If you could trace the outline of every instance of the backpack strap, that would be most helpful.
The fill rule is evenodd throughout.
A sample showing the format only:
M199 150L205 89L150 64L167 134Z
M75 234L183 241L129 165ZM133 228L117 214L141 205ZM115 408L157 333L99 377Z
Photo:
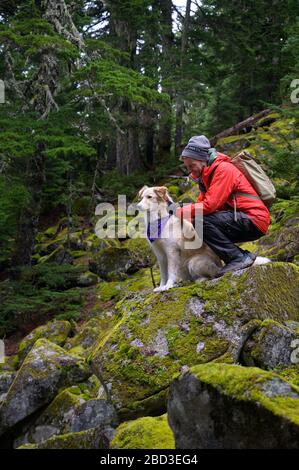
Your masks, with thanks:
M257 195L253 195L248 193L242 192L234 192L233 194L232 192L234 204L234 221L238 222L237 221L237 211L236 196L239 195L251 198L252 199L261 200L261 198Z
M253 195L248 193L242 192L236 192L232 193L234 204L234 219L237 223L237 209L236 196L241 195L239 196L244 196L248 197L252 199L261 200L261 198L257 195ZM218 167L216 167L211 173L209 177L209 185L210 185L215 171Z

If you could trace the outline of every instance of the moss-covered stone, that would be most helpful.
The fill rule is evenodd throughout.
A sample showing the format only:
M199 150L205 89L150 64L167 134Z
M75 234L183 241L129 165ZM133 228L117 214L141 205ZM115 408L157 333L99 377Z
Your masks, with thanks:
M157 417L143 417L136 420L123 423L117 428L116 433L110 445L110 448L115 449L174 449L174 437L167 420L167 414Z
M39 444L28 444L18 447L18 449L105 449L109 448L109 441L113 438L114 432L112 428L103 429L101 428L95 428L93 429L89 429L85 431L80 432L66 433L68 434L54 436L45 441L44 441Z
M265 369L273 369L282 366L286 367L292 365L292 354L293 350L292 345L296 340L299 346L299 333L296 332L296 328L292 328L272 320L265 320L259 324L242 350L242 363L248 366L256 366Z
M84 323L79 332L74 337L69 339L65 345L65 349L74 354L84 355L87 356L89 352L92 347L99 339L103 334L103 320L104 312L102 316L94 317ZM109 321L111 318L109 315Z
M92 364L99 370L110 391L113 401L118 409L130 408L130 404L135 403L134 408L138 408L137 404L166 389L173 377L184 367L207 362L221 360L225 362L238 361L241 349L253 329L252 321L272 318L281 321L293 318L298 320L298 267L291 264L271 263L267 265L253 267L241 273L226 275L220 279L182 287L160 294L155 293L145 294L130 293L116 304L118 321L101 339L91 355Z
M133 259L130 251L126 248L115 248L111 247L105 249L100 252L98 256L92 259L89 264L90 271L95 273L103 279L108 280L121 280L125 278L127 274L131 274L137 271L141 266L137 261Z
M78 286L81 287L89 287L95 285L99 282L98 276L96 274L89 272L85 272L80 275L78 279Z
M105 400L94 397L92 389L88 383L85 383L70 387L60 392L29 429L23 437L19 437L15 443L15 447L28 443L38 444L46 440L55 435L63 435L72 432L79 432L98 427L104 428L112 426L117 426L118 422L113 407Z
M55 320L57 321L50 322L35 329L20 342L18 349L18 353L19 363L21 363L33 346L38 339L42 338L47 339L53 343L58 345L63 346L72 329L70 322L61 320Z
M299 389L274 373L255 368L224 364L202 364L194 367L173 382L169 392L168 410L169 422L174 433L177 448L297 448L299 435Z
M60 388L68 386L74 383L80 382L88 378L91 374L89 367L81 359L71 355L61 348L45 339L39 339L26 357L11 386L5 399L0 408L0 435L8 428L23 420L41 407L49 403L55 396Z

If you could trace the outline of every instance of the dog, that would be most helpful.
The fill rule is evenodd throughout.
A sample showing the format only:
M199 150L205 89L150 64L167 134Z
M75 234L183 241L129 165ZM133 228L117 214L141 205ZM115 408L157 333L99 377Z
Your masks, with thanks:
M201 243L199 237L192 224L184 219L179 219L175 214L171 215L168 206L174 202L168 192L167 188L163 186L155 187L145 186L137 193L140 201L137 205L137 209L144 212L145 220L145 225L148 229L151 223L154 223L160 219L160 232L157 237L148 235L148 242L157 259L160 271L160 285L154 289L154 293L168 290L174 287L181 281L198 281L215 278L222 266L222 262L219 258L207 244ZM188 244L194 244L197 248L188 248Z
M136 206L139 210L144 212L145 224L147 231L153 221L157 221L158 233L154 234L148 233L148 242L157 259L160 271L160 285L154 289L154 292L160 292L168 290L174 287L181 281L192 281L199 282L205 280L216 278L223 264L221 260L207 244L201 241L192 223L184 219L180 219L174 214L170 216L169 205L174 203L165 186L153 187L143 186L138 193L140 202ZM262 257L257 257L252 266L260 265L269 263L272 260ZM187 247L190 242L194 243L193 247Z

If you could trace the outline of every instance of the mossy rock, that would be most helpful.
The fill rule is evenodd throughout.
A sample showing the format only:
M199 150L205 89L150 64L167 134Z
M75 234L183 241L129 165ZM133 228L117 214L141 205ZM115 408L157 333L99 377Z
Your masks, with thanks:
M22 444L38 444L50 438L55 435L62 435L75 432L80 432L95 428L116 427L118 423L114 408L106 400L95 397L90 384L84 383L66 389L57 395L53 401L42 413L34 423L27 431L23 437L19 437L15 442L15 447L19 447Z
M55 249L48 255L40 257L38 261L40 264L47 263L70 264L72 263L74 258L73 257L70 250L66 249L62 246L59 246Z
M15 378L16 374L16 372L12 371L3 371L1 372L0 373L0 400L2 401L4 398L4 396L8 391Z
M179 187L172 184L168 186L168 191L171 197L173 197L175 199L179 197L182 193L180 188Z
M114 432L112 428L108 428L104 429L100 428L95 428L80 432L68 433L67 434L54 436L45 441L44 441L39 444L28 444L18 447L18 449L108 449L110 440L113 438Z
M97 275L88 271L81 274L78 279L78 286L81 287L89 287L95 285L99 282L99 279Z
M283 261L292 262L296 257L299 253L299 216L296 217L288 219L289 224L288 226L286 222L284 227L277 230L270 231L267 235L262 238L258 244L259 247L258 254L269 258L276 261ZM293 220L294 224L290 224Z
M103 315L92 318L83 324L78 333L72 338L67 341L65 345L65 349L72 353L83 355L88 355L90 350L103 334L103 319L104 313ZM111 318L109 314L109 319Z
M156 260L146 238L136 237L138 238L130 238L123 242L121 246L127 248L130 252L133 260L135 260L139 267L148 267L153 266Z
M143 268L129 277L129 278L122 281L105 281L100 283L97 288L97 295L100 300L104 302L114 299L119 300L123 297L129 292L142 292L151 293L154 287L150 269L148 268ZM153 277L157 285L158 284L160 272L158 268L153 268ZM96 306L95 313L97 310Z
M117 248L111 247L103 250L99 253L99 255L90 261L89 266L90 271L96 274L101 278L105 280L121 280L126 278L127 274L131 274L137 271L142 265L135 259L133 259L132 254L130 250L126 248Z
M5 399L0 408L0 434L29 416L36 411L50 402L55 396L60 388L65 387L78 382L81 382L88 378L91 374L90 368L81 359L69 354L60 347L45 339L38 339L33 347L26 357L11 386Z
M234 274L227 274L220 279L176 288L164 293L139 294L132 292L116 304L116 309L118 320L93 350L90 358L96 368L101 371L101 376L109 388L113 402L118 409L130 409L138 415L138 403L143 403L167 388L174 374L179 373L183 368L212 361L235 362L239 360L241 350L248 337L256 327L256 322L270 318L282 322L292 319L298 321L298 286L299 268L293 264L279 263L271 263L262 266L252 267L245 271ZM166 410L161 408L161 414Z
M21 363L33 346L38 339L42 338L47 339L53 343L58 345L63 346L72 329L70 322L61 320L55 320L57 321L50 322L35 329L20 342L18 349L18 353L19 363Z
M293 347L294 342L299 345L299 321L297 324L297 328L292 328L272 320L265 320L259 324L245 345L242 352L242 363L248 366L256 366L265 369L272 369L280 367L287 367L292 365ZM298 369L298 377L299 375L299 367Z
M255 368L224 364L210 364L197 365L175 380L170 387L168 403L168 414L169 422L175 436L176 448L201 449L223 449L232 448L236 449L261 448L265 449L288 448L298 448L299 430L299 388L289 383L274 373Z
M115 435L110 445L111 449L175 449L174 437L167 420L167 414L157 417L143 417L136 420L123 423L116 429Z

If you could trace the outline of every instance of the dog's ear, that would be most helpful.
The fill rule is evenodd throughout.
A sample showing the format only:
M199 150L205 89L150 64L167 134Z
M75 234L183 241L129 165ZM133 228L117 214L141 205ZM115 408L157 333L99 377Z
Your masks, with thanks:
M141 198L142 198L142 194L147 188L148 190L148 186L146 185L142 187L138 193L138 197Z
M155 191L158 197L165 201L173 202L173 201L168 193L168 188L164 186L160 186L162 187L157 187L156 186Z

